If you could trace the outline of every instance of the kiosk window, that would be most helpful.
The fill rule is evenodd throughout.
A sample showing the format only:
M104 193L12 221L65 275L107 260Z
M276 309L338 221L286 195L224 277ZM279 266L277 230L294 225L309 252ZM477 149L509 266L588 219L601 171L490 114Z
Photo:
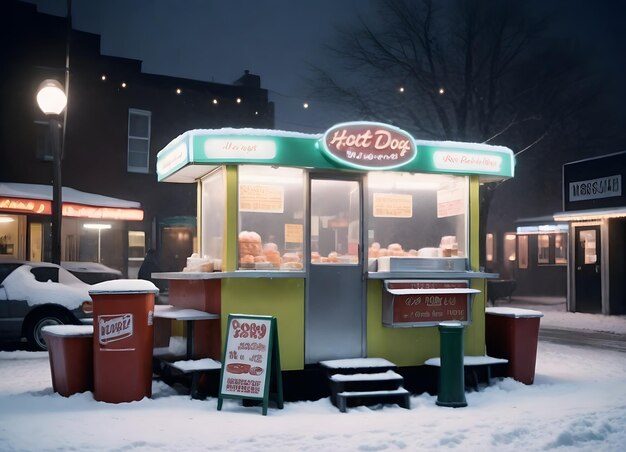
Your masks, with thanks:
M311 261L313 265L324 264L359 264L360 225L360 206L359 183L352 180L335 180L313 179L311 183Z
M299 270L303 268L302 259L304 236L304 171L297 168L280 168L248 165L238 167L238 192L239 230L238 243L239 269L280 269Z
M387 256L446 257L468 257L467 231L469 179L463 176L399 173L371 172L367 175L368 229L368 257L373 258Z
M224 175L224 168L222 167L212 172L201 180L202 190L202 205L201 209L202 227L202 233L201 252L203 257L221 260L223 253L223 248L224 230L226 206L226 187Z

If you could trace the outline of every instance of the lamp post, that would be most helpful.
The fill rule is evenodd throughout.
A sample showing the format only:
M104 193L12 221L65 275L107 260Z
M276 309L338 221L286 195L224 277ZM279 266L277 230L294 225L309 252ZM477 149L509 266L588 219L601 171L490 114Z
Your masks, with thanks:
M52 231L51 262L60 264L61 258L61 235L62 213L62 191L61 172L60 137L59 133L61 124L57 116L65 109L67 102L67 97L62 85L58 81L51 79L46 79L39 86L36 98L39 107L49 120L49 136L53 154L53 189L52 212Z

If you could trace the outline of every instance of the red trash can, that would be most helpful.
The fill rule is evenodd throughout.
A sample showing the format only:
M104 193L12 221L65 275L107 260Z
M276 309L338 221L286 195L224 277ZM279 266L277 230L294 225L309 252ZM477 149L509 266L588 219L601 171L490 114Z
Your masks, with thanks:
M520 382L530 385L534 380L540 318L544 315L540 311L503 307L487 307L486 312L486 349L489 356L508 359L506 376L511 377Z
M48 350L53 390L66 398L74 394L93 390L93 325L55 325L43 327L42 332Z
M89 292L93 300L94 336L93 344L94 362L94 398L99 401L114 403L137 401L152 395L153 318L155 294L159 291L153 283L143 280L120 280L107 281L93 285Z

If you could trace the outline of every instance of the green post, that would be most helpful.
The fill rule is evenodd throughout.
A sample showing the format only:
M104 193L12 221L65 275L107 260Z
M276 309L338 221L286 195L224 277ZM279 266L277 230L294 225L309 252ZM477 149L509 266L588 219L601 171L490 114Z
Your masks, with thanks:
M440 334L440 357L441 361L438 396L436 404L440 406L453 407L463 407L467 406L465 394L463 351L463 325L458 322L441 322L438 327Z

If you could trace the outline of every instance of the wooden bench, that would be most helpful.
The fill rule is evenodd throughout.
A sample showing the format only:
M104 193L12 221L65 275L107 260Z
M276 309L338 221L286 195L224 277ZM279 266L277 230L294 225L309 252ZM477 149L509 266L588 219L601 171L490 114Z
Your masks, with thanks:
M480 356L471 355L463 357L463 363L465 371L468 371L472 373L474 383L473 388L478 391L478 377L476 371L476 367L485 366L487 373L487 382L491 381L491 366L496 365L507 364L509 360L502 358L497 358L484 355ZM425 365L436 367L441 367L441 357L433 357L424 362Z
M191 374L192 379L191 381L190 394L192 399L199 398L198 387L199 377L203 372L219 370L221 369L221 362L208 358L203 358L201 359L172 361L174 362L163 361L163 364L184 374Z
M153 351L153 356L159 359L164 366L174 369L184 374L191 374L191 386L190 390L192 398L197 398L198 394L198 385L200 374L221 368L221 363L210 358L206 358L194 359L195 354L194 333L194 322L202 320L212 320L221 318L219 314L210 313L194 309L177 307L170 305L155 305L154 318L185 321L186 325L186 359L174 361L172 357L167 355L166 351L156 350Z

